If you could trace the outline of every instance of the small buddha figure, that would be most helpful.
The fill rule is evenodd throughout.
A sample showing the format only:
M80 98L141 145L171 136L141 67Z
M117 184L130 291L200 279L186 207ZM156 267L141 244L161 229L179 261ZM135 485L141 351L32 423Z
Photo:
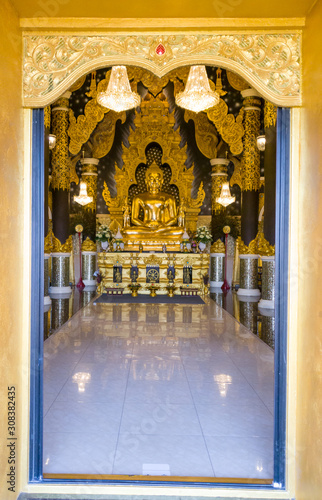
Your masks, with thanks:
M178 224L180 227L184 227L185 225L185 217L184 204L182 201L179 208L178 220Z
M130 225L130 208L128 204L128 200L126 197L125 203L123 215L123 226L125 227L129 227Z
M131 217L132 226L124 229L123 233L131 239L143 239L148 237L179 239L183 233L183 228L176 225L177 223L177 211L175 198L170 194L161 191L163 180L163 172L154 161L146 172L146 183L148 191L134 197L132 204ZM141 208L143 212L143 221L139 217Z

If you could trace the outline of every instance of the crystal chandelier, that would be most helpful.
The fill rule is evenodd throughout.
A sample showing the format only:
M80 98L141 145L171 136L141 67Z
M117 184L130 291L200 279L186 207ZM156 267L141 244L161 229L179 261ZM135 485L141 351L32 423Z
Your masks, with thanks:
M257 145L257 149L258 147L259 151L264 151L265 149L266 143L266 139L265 135L261 135L256 138Z
M211 90L205 66L203 65L196 66L191 66L186 86L184 91L177 94L176 99L176 104L181 107L197 113L210 108L218 104L220 99L218 93Z
M78 203L83 206L84 206L94 201L92 196L88 196L87 191L87 184L84 182L80 182L80 191L78 196L74 196L74 201Z
M226 207L230 204L235 202L235 196L231 196L229 185L229 182L224 182L222 186L222 188L220 196L217 199L216 197L216 202Z
M131 90L126 68L125 66L114 66L112 68L107 90L104 92L100 92L97 97L97 102L102 106L117 112L125 111L136 107L140 104L141 100L140 96Z

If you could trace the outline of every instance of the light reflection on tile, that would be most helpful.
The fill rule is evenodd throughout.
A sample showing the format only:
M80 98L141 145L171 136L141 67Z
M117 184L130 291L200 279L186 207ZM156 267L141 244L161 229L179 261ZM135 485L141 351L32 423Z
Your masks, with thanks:
M44 472L61 472L96 474L142 474L143 464L169 464L171 475L272 478L273 456L274 358L272 350L216 304L211 301L203 306L189 306L189 323L184 322L183 306L177 305L171 309L171 323L168 317L169 305L158 305L159 323L152 322L146 323L146 305L123 304L119 306L117 320L113 322L113 306L88 305L44 342Z

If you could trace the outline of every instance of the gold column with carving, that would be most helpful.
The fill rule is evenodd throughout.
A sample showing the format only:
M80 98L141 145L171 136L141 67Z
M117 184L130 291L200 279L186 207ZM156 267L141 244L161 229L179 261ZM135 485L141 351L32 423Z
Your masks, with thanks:
M81 181L86 183L87 187L87 195L93 197L93 201L83 207L83 208L87 215L90 220L88 230L84 231L83 235L84 239L89 239L94 245L96 250L96 216L97 194L97 181L98 177L97 166L100 160L96 158L84 158L79 161L82 165Z
M260 134L261 97L255 89L246 89L241 92L244 99L244 149L242 163L242 202L241 225L241 237L239 241L240 279L240 287L238 291L238 295L244 297L251 297L255 298L260 296L260 291L258 288L258 259L257 242L258 220L259 197L260 181L260 153L257 147L257 138Z
M244 127L245 131L244 138L244 149L242 163L242 204L241 227L241 237L246 246L256 237L258 229L258 213L259 199L260 177L260 153L257 147L257 138L260 134L260 126L261 98L255 89L247 89L241 92L244 99Z
M71 291L69 284L69 274L70 258L72 247L71 236L69 236L69 203L70 181L70 165L68 145L69 103L70 92L65 92L52 106L52 113L51 122L52 132L56 137L56 145L52 152L52 172L51 179L53 211L53 235L52 272L50 292L51 296L69 295Z
M229 159L220 158L210 159L210 162L212 167L212 171L211 175L212 179L212 212L213 216L221 213L224 209L223 205L222 205L215 200L220 196L223 183L227 181L227 167L229 163Z

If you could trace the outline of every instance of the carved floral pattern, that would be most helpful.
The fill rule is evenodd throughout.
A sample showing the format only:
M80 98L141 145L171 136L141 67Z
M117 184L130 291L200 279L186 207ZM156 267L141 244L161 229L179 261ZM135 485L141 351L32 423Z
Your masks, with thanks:
M238 33L230 35L222 34L183 34L177 33L166 35L151 35L147 34L131 35L85 36L61 35L24 35L24 102L35 106L40 104L39 98L43 98L43 104L49 104L51 94L60 87L65 91L64 81L73 82L72 73L75 73L75 81L81 74L82 65L85 73L93 62L102 65L106 60L106 65L123 61L122 63L148 67L158 76L162 76L175 66L190 64L188 60L215 63L222 61L222 65L241 73L249 81L257 83L257 87L267 88L272 96L299 97L300 85L300 33L280 33L246 34ZM161 42L165 49L164 55L158 55L156 49Z

